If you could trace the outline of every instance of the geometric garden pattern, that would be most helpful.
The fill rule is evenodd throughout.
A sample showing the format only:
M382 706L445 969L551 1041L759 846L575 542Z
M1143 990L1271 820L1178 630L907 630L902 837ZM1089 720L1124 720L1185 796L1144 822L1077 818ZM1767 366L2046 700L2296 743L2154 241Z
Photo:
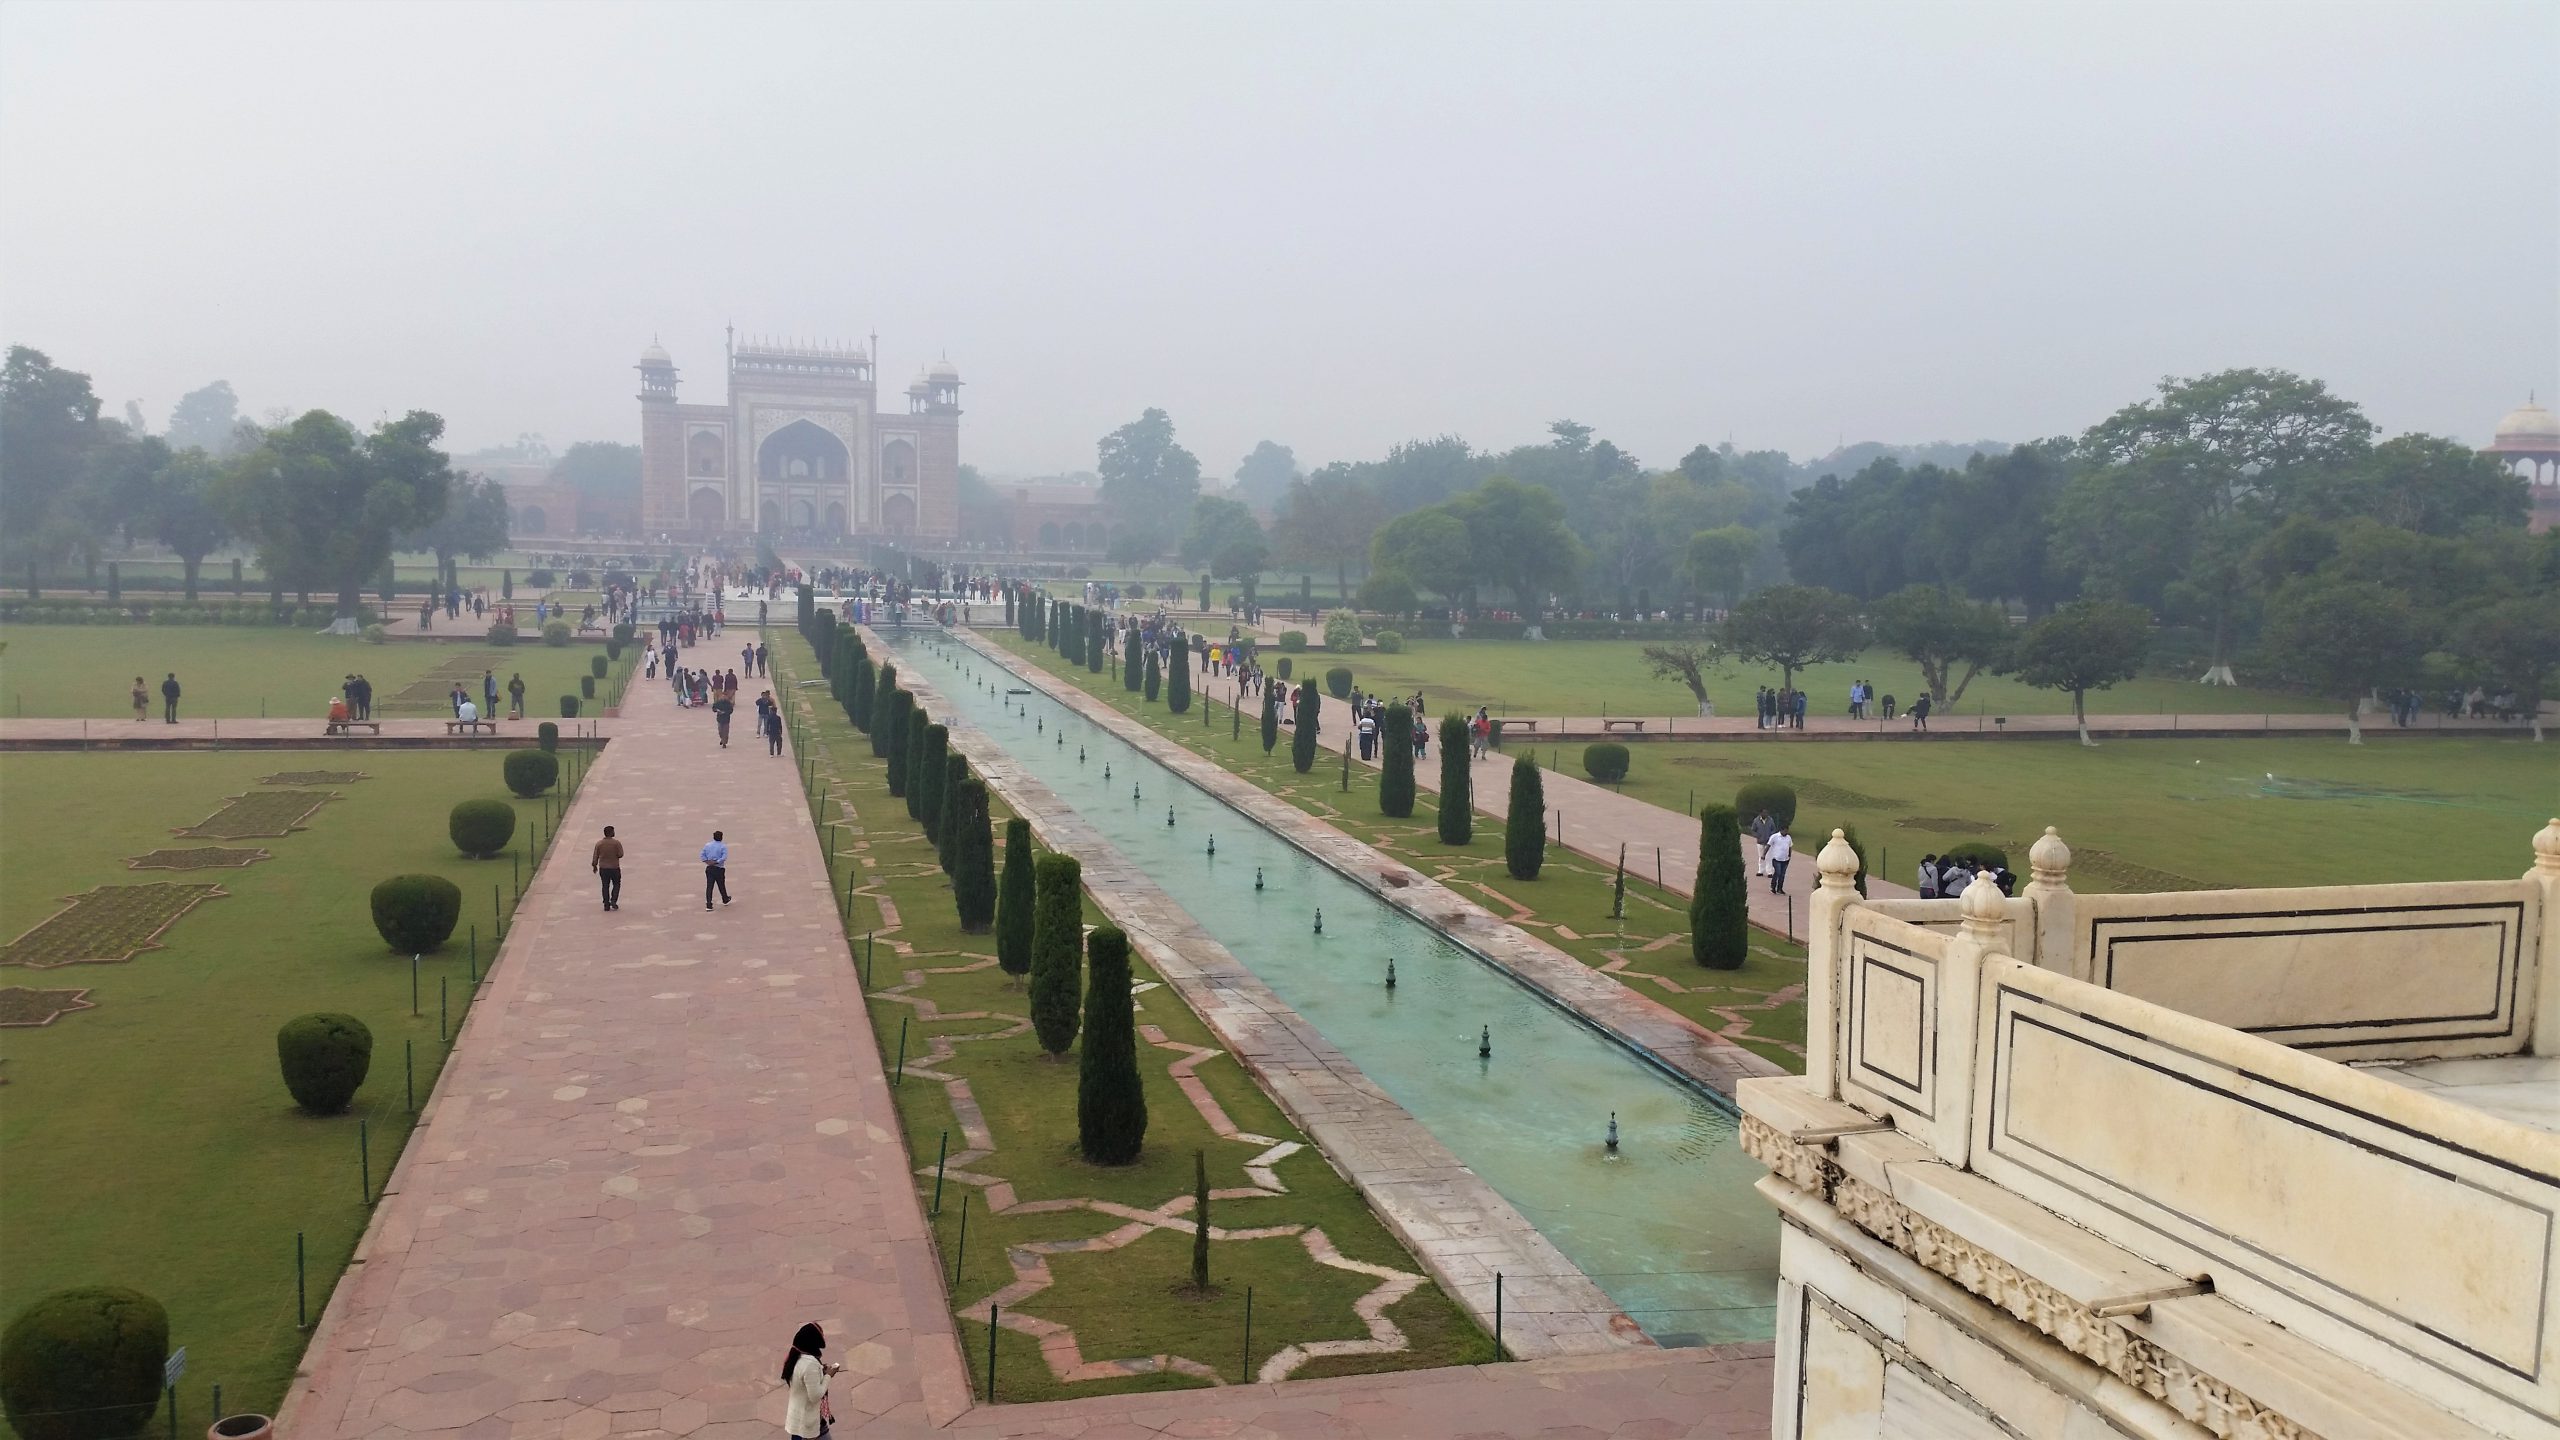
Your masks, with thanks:
M66 897L69 906L0 948L0 965L51 968L70 964L121 962L144 950L158 948L157 937L195 905L229 893L217 884L166 882L131 886L103 886L81 895Z
M229 839L284 836L300 827L301 823L328 801L339 798L332 793L292 790L256 791L230 798L221 810L194 825L173 832L182 838Z

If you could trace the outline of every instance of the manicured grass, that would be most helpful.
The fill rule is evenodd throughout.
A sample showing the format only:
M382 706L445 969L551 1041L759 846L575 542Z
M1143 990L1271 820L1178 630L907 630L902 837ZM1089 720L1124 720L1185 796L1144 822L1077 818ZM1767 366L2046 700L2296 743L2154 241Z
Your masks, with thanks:
M1290 730L1284 726L1277 747L1267 756L1260 746L1258 711L1244 715L1239 738L1233 710L1204 692L1210 723L1202 725L1200 708L1180 717L1123 689L1113 669L1097 674L1063 662L1046 646L1023 641L1014 631L980 631L1016 657L1064 678L1240 776L1481 902L1588 965L1625 976L1642 993L1784 1066L1801 1069L1803 948L1771 933L1754 931L1752 956L1739 972L1708 972L1690 960L1685 898L1653 884L1649 855L1630 855L1625 916L1613 917L1614 869L1554 845L1536 882L1514 881L1505 869L1500 819L1478 813L1468 845L1449 847L1437 835L1438 796L1422 790L1410 819L1389 820L1377 810L1378 771L1353 763L1346 791L1340 748L1330 746L1307 775L1297 774L1289 758ZM1437 752L1421 769L1436 777ZM1225 694L1229 682L1213 679L1208 685Z
M838 825L832 885L839 898L855 886L848 925L857 965L871 959L871 1020L883 1055L907 1070L894 1095L926 1207L934 1205L933 1163L946 1136L954 1154L966 1144L947 1088L917 1068L966 1079L996 1145L968 1171L1011 1182L1021 1202L1086 1198L1149 1210L1192 1193L1195 1151L1206 1155L1213 1189L1252 1186L1243 1168L1267 1146L1218 1136L1168 1073L1185 1054L1140 1040L1139 1055L1150 1123L1142 1156L1128 1167L1094 1167L1076 1152L1076 1057L1051 1061L1015 1022L1029 1012L1024 989L993 966L994 936L962 934L932 847L883 783L883 765L823 691L800 691L789 682L817 675L813 655L797 634L779 626L768 632L824 797L818 823ZM1053 1285L1010 1310L1072 1327L1088 1361L1170 1354L1211 1366L1230 1384L1247 1378L1243 1328L1245 1294L1253 1292L1253 1366L1291 1342L1365 1337L1352 1303L1376 1287L1372 1277L1317 1264L1299 1236L1212 1243L1210 1295L1189 1294L1190 1231L1153 1232L1122 1248L1050 1256ZM1122 1219L1087 1209L989 1214L980 1188L955 1178L944 1183L933 1229L955 1310L977 1305L1015 1279L1007 1251L1032 1242L1091 1238L1120 1227ZM1218 1227L1301 1226L1320 1231L1348 1259L1426 1274L1350 1186L1310 1146L1276 1163L1286 1195L1212 1201L1211 1222ZM1405 1352L1306 1363L1298 1376L1425 1368L1491 1359L1490 1341L1448 1295L1428 1281L1385 1312L1411 1341ZM997 1396L1008 1402L1196 1386L1205 1382L1173 1371L1066 1384L1053 1377L1032 1338L1007 1329L998 1336ZM1304 1145L1305 1138L1231 1056L1217 1055L1194 1071L1240 1131ZM1217 1049L1220 1043L1170 988L1139 993L1137 1020L1180 1044ZM960 1324L978 1393L987 1385L987 1332L983 1323ZM1144 988L1159 977L1133 953L1133 983ZM936 1038L952 1042L952 1059L930 1059ZM969 1213L965 1254L959 1237L964 1195ZM881 994L897 988L934 1009Z
M158 685L174 669L182 686L181 718L311 717L316 727L348 673L362 673L374 684L376 713L386 718L423 718L447 713L442 696L452 679L438 679L414 698L402 699L402 690L439 672L461 679L478 703L481 670L494 669L504 707L508 679L519 672L527 682L527 723L558 716L558 696L574 693L602 647L592 641L556 648L535 642L500 648L480 640L484 627L463 629L470 641L366 643L357 637L318 635L295 629L219 626L108 626L23 624L0 627L0 717L109 719L130 726L132 677L144 676L154 724L161 713ZM595 712L612 690L600 681L596 702L582 702L582 714ZM631 647L618 665L627 671L638 651Z
M1420 627L1409 631L1404 652L1331 656L1318 649L1292 657L1300 674L1317 674L1337 663L1351 667L1358 686L1373 692L1407 695L1420 688L1431 711L1488 706L1494 714L1691 716L1696 704L1681 682L1650 679L1640 640L1457 640L1422 638ZM2340 707L2317 697L2248 688L2212 687L2164 676L2144 676L2088 697L2091 714L2240 713L2331 713ZM1809 694L1809 716L1846 715L1850 682L1864 678L1905 705L1926 690L1914 665L1897 653L1878 649L1850 662L1799 669L1796 682ZM1958 706L1938 713L1950 724L1955 716L2069 713L2068 693L2037 689L1988 673L1974 679ZM1751 716L1756 688L1781 684L1779 670L1734 663L1726 675L1709 677L1709 691L1721 716ZM1272 668L1278 652L1265 646L1265 668Z
M306 1342L296 1327L295 1234L306 1236L309 1318L317 1320L370 1212L359 1197L358 1121L366 1127L374 1189L389 1175L413 1122L404 1081L403 1043L414 1044L416 1095L426 1098L447 1053L438 1033L440 981L455 1031L470 1000L470 926L485 969L495 948L494 906L513 908L517 870L512 860L465 861L447 841L446 813L460 798L508 799L497 753L269 752L8 755L0 776L12 822L0 834L0 933L15 937L47 919L65 897L101 886L214 882L228 891L177 919L154 948L121 963L0 968L0 987L87 988L96 1008L66 1014L45 1028L0 1030L0 1254L0 1314L60 1287L107 1283L138 1287L168 1306L173 1343L189 1347L180 1430L202 1433L213 1383L224 1386L226 1409L273 1413ZM314 1010L355 1014L375 1035L370 1073L349 1114L320 1118L296 1110L279 1077L274 1035L283 1021ZM421 1015L411 1015L411 965L384 951L366 901L377 880L410 871L446 875L464 888L463 930L420 966ZM317 769L362 771L371 778L317 788L340 794L284 837L214 841L172 838L171 829L202 820L273 773ZM273 858L240 868L129 871L122 861L162 847L263 847ZM544 803L512 800L520 818L514 850L524 856Z
M1835 826L1855 824L1875 869L1909 886L1921 855L1967 839L2006 844L2012 867L2024 874L2024 848L2052 824L2075 850L2072 885L2089 892L2507 878L2531 865L2531 836L2560 806L2560 749L2526 740L2394 736L2373 730L2361 747L2326 738L2114 741L2089 749L2064 741L1950 742L1939 744L1810 743L1783 747L1692 742L1635 744L1626 792L1673 809L1730 797L1743 780L1763 776L1792 779L1799 790L1798 842L1809 846Z

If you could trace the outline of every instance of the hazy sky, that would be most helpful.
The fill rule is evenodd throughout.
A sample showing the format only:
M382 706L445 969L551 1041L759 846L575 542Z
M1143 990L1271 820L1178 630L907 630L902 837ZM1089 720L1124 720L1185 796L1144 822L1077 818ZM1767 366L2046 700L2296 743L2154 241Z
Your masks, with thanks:
M2169 374L2262 363L2322 376L2391 431L2427 429L2483 443L2504 410L2560 379L2560 4L1237 5L38 5L0 8L0 335L93 374L111 412L138 398L156 427L183 391L227 377L250 410L440 411L461 449L514 437L637 440L634 357L656 335L686 371L686 399L718 400L722 329L851 339L878 328L891 389L946 352L966 377L963 458L1007 474L1089 466L1101 432L1161 405L1214 476L1267 436L1315 464L1446 431L1506 446L1569 414L1658 465L1705 439L1819 454L1842 441L2019 438L2079 429Z

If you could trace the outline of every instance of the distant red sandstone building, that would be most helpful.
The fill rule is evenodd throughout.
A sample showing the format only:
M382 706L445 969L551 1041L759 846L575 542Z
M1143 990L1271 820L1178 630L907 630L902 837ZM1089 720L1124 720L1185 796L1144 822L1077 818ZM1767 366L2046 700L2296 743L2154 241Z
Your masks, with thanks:
M2486 451L2528 479L2531 504L2528 526L2536 534L2560 527L2560 418L2529 397L2527 404L2512 411L2503 419Z

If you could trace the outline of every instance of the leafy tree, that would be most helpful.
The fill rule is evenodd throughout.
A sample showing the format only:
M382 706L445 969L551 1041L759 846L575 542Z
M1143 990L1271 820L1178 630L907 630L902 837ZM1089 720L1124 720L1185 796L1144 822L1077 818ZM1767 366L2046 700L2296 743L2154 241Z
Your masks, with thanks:
M1416 795L1413 755L1413 714L1406 705L1399 703L1386 706L1379 730L1381 777L1378 795L1381 813L1390 818L1409 818L1413 813Z
M1807 665L1851 659L1860 651L1866 637L1850 596L1813 586L1785 585L1766 588L1751 595L1729 613L1721 628L1722 641L1733 653L1748 662L1779 665L1787 688L1793 688L1794 671Z
M1171 662L1166 684L1166 702L1170 712L1176 714L1187 713L1192 697L1190 670L1191 649L1188 636L1177 633L1170 647Z
M572 487L578 494L576 522L581 529L609 529L636 522L641 499L642 457L639 446L617 442L580 442L573 444L553 463L547 476L552 484Z
M2367 580L2313 579L2288 584L2271 605L2261 643L2281 677L2346 703L2352 738L2359 702L2380 685L2413 676L2428 647L2432 629L2406 594Z
M1698 593L1719 595L1729 610L1748 578L1752 565L1762 549L1762 536L1746 526L1736 524L1696 531L1689 539L1685 557L1686 577Z
M334 415L316 410L267 433L261 445L236 459L224 487L234 524L257 544L262 565L270 576L299 588L336 591L336 630L352 634L364 584L390 560L395 536L424 527L444 512L454 476L444 453L436 447L444 428L441 418L420 410L380 424L365 436Z
M1641 653L1648 666L1649 677L1655 679L1674 679L1684 684L1694 698L1698 716L1710 716L1713 712L1707 684L1708 673L1720 670L1725 653L1721 645L1713 642L1690 642L1676 644L1644 646Z
M1996 606L1964 600L1944 586L1913 585L1876 600L1868 611L1876 639L1916 662L1935 706L1942 708L1958 702L1974 677L2001 659L2013 637L2007 618Z
M1304 774L1311 770L1318 748L1319 719L1321 704L1320 695L1312 683L1301 685L1296 699L1292 747L1292 762L1295 773Z
M1745 872L1741 854L1739 816L1732 806L1712 804L1702 809L1699 856L1690 911L1693 957L1702 967L1726 971L1742 969L1748 959L1749 927Z
M1097 471L1101 478L1101 499L1111 527L1113 557L1134 554L1143 559L1163 553L1178 536L1198 494L1200 468L1196 457L1174 441L1174 428L1165 410L1149 407L1140 418L1112 432L1099 442Z
M1272 534L1276 554L1284 563L1295 566L1330 566L1336 570L1338 591L1348 594L1348 568L1370 555L1372 539L1387 518L1387 511L1373 487L1345 473L1329 471L1289 486L1278 508Z
M1232 495L1246 504L1267 507L1274 506L1298 478L1300 470L1291 448L1263 439L1239 464L1234 473Z
M1546 845L1545 813L1542 777L1533 755L1524 754L1513 766L1505 831L1505 848L1507 872L1516 880L1535 880L1542 869Z
M2083 601L2062 607L2022 633L2000 671L2015 675L2030 686L2068 691L2073 697L2075 719L2085 728L2085 694L2092 690L2102 690L2136 675L2148 644L2149 617L2140 607L2120 602Z
M1463 847L1472 841L1472 751L1466 721L1458 711L1445 713L1439 727L1440 761L1440 785L1437 835L1443 844Z
M1466 521L1444 508L1436 507L1400 516L1378 530L1371 544L1369 559L1372 572L1398 574L1425 591L1454 602L1471 594L1479 580Z
M1262 702L1260 720L1261 746L1267 756L1276 748L1279 729L1278 690L1266 681L1261 688Z
M999 966L1009 976L1020 977L1031 971L1034 924L1034 854L1029 821L1018 817L1009 820L1006 827L1005 856L996 909L996 944Z
M2560 667L2560 594L2514 596L2474 609L2455 622L2448 646L2457 659L2491 685L2513 690L2526 715L2537 714L2550 675Z
M1039 858L1035 870L1036 891L1029 996L1032 1022L1040 1045L1051 1056L1061 1055L1075 1043L1082 986L1083 935L1081 921L1080 864L1072 857L1054 853Z
M1465 524L1475 565L1487 578L1516 597L1519 611L1534 627L1548 592L1569 583L1586 554L1564 522L1564 506L1555 493L1498 475L1471 492L1448 503L1447 508Z
M1401 573L1392 571L1377 571L1370 574L1358 590L1357 601L1360 608L1374 612L1400 616L1418 612L1421 607L1419 598L1412 584Z
M962 781L957 791L957 807L947 826L954 831L952 878L957 917L964 934L986 934L996 919L999 894L994 869L989 795L984 781L972 775Z
M1271 547L1253 513L1240 501L1220 496L1206 496L1196 502L1178 552L1185 565L1202 566L1211 575L1242 581L1256 577L1269 566Z
M217 380L182 397L173 408L163 437L174 451L197 449L216 459L226 456L241 444L239 407L235 393L227 381Z
M150 531L154 538L178 555L184 568L184 594L189 602L197 599L202 560L229 540L230 532L221 501L220 470L204 451L191 449L172 455L158 474L149 506Z
M87 375L55 366L45 353L23 346L11 346L0 372L0 466L0 549L14 570L35 561L53 561L74 548L89 531L70 503L87 470L91 453L103 437L100 402Z
M1137 1057L1128 937L1108 924L1096 927L1086 942L1089 975L1086 984L1077 1107L1079 1148L1085 1161L1102 1165L1126 1165L1138 1159L1149 1119Z

